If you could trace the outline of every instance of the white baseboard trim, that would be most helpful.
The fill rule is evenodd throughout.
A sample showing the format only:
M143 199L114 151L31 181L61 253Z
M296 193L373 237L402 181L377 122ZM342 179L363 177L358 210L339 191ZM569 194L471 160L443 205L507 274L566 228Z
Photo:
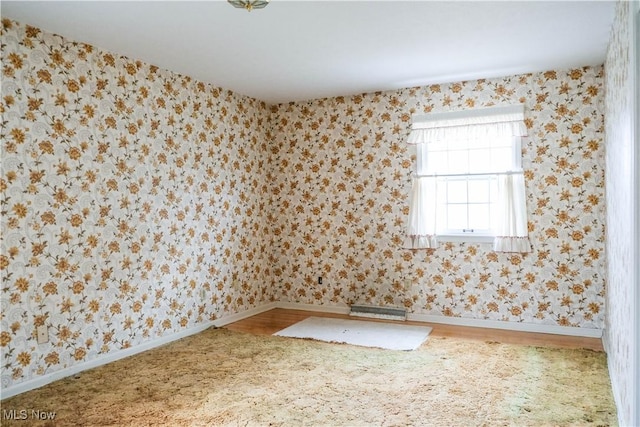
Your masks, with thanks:
M475 319L430 315L407 313L407 320L429 323L485 328L549 334L571 336L594 338L602 338L602 329L583 328L531 323L498 321L481 319ZM311 311L339 314L348 314L350 310L348 306L324 306L307 304L279 302L277 308Z
M214 320L213 325L217 327L221 327L256 315L270 310L278 307L278 303L274 302L271 302L252 308L240 313L237 313L222 317L218 319Z
M275 308L298 310L318 312L336 314L349 314L350 310L350 307L346 305L334 306L325 306L310 304L301 303L283 302L276 302L277 307Z
M220 327L269 310L276 308L276 303L268 303L242 312L229 315L197 326L189 329L148 341L130 348L120 350L100 356L94 359L74 365L64 369L40 376L31 380L25 381L1 390L1 397L3 399L38 388L63 378L71 376L86 370L101 366L169 343L173 341L199 333L213 326Z
M477 327L481 328L506 330L537 333L582 337L593 338L602 338L602 329L570 327L554 325L517 322L498 321L494 320L464 318L441 316L417 314L413 314L409 313L407 317L408 320L430 323L443 324L459 326Z

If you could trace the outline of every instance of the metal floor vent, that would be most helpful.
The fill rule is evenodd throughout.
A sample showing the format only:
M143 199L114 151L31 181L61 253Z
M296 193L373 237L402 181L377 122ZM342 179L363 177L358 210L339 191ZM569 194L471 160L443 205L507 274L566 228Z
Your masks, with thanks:
M402 308L392 308L357 305L352 305L349 314L350 316L365 317L393 320L399 320L406 321L406 309Z

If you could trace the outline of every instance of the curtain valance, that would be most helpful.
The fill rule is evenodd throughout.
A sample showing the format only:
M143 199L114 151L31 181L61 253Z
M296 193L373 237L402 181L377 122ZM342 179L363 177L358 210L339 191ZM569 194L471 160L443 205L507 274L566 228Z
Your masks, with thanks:
M412 120L412 129L408 138L407 143L412 145L445 140L474 139L491 137L501 135L526 136L527 132L524 120L524 105L514 105L461 111L427 114L429 115L413 115Z

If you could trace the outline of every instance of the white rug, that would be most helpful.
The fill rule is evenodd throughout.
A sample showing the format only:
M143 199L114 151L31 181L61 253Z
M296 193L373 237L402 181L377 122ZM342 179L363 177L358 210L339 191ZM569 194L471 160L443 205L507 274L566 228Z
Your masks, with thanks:
M432 328L423 326L419 326L365 321L318 317L310 317L273 334L279 336L301 338L309 338L329 342L346 343L360 346L373 347L396 350L415 350L426 340Z

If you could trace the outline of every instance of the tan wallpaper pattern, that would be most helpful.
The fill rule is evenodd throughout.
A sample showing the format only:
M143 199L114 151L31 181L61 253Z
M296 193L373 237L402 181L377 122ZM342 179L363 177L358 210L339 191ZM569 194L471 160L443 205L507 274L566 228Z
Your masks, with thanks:
M270 276L264 218L268 148L263 135L267 114L264 104L148 65L3 19L2 40L2 225L2 284L0 345L2 350L2 388L47 373L203 323L226 314L240 312L265 302L269 284L264 278ZM34 325L49 325L50 342L37 345Z
M602 67L596 67L449 84L272 106L136 61L6 20L2 20L2 173L0 179L2 219L0 270L2 277L0 332L3 388L212 320L275 300L339 307L354 302L387 306L405 306L413 313L602 328L604 305L604 229ZM534 252L528 255L495 254L489 245L446 243L433 252L402 250L413 156L405 142L412 114L524 102L530 135L524 145L530 235ZM36 344L35 325L49 325L50 343Z
M602 327L604 304L604 193L603 162L602 67L596 67L446 84L292 104L271 109L275 140L273 164L277 169L275 185L277 216L274 246L279 263L274 271L278 280L276 299L309 304L338 305L354 303L387 306L404 306L412 313L596 328ZM414 251L402 250L415 152L404 144L410 129L410 115L518 103L525 103L529 137L523 140L523 164L527 189L528 225L534 252L526 255L496 254L488 244L443 243L436 251Z

